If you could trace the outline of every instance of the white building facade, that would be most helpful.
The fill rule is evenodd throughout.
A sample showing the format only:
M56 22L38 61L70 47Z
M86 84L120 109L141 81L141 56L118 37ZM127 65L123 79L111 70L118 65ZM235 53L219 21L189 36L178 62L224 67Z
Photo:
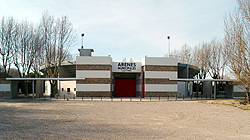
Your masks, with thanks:
M83 80L76 80L76 96L79 97L83 96L114 97L132 97L141 96L145 97L150 96L160 96L164 97L169 96L176 96L178 88L177 81L170 79L177 79L178 75L178 61L176 58L158 57L145 57L139 62L112 62L112 58L109 56L100 57L102 56L77 56L76 61L76 78L86 78Z

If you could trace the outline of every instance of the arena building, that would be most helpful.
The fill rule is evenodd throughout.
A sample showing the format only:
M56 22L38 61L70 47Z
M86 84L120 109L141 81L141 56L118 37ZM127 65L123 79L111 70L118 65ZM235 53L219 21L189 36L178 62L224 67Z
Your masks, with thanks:
M177 58L163 57L145 57L141 59L141 62L113 62L111 56L92 56L93 49L79 49L80 55L76 57L76 61L66 61L62 63L59 74L60 78L75 78L81 80L69 81L59 81L58 88L58 92L60 96L70 96L75 95L77 98L82 96L87 97L95 96L101 97L132 97L143 96L141 97L158 96L165 97L170 96L175 97L179 92L178 96L188 95L192 94L192 86L192 82L182 81L178 82L177 79L180 78L184 79L192 77L198 73L198 68L188 64L179 63ZM46 89L45 94L50 95L50 89L48 81L45 85ZM46 67L41 67L42 72Z
M226 92L225 97L232 98L233 96L233 86L227 83L230 80L220 79L193 79L194 76L198 74L199 70L197 67L181 61L177 58L171 57L150 57L146 56L139 62L113 62L111 56L92 56L94 49L83 49L83 46L79 51L79 56L76 56L74 61L66 61L62 62L59 71L59 78L7 78L8 84L2 84L8 91L3 90L3 93L9 93L11 98L18 97L21 92L18 86L18 81L23 80L27 80L32 81L32 95L33 97L51 96L51 86L49 80L57 80L57 96L76 97L159 97L157 96L166 97L184 97L192 95L194 96L193 91L195 81L203 81L202 91L199 91L199 94L213 96L215 99L217 95L215 86L212 85L212 82L226 82ZM40 67L41 72L47 73L45 65Z

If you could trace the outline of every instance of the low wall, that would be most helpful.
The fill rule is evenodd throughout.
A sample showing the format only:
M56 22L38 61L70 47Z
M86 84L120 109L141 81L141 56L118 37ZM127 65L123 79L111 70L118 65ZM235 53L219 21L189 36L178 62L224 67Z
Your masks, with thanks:
M76 97L83 97L81 96L86 97L110 97L110 92L108 91L76 91Z
M10 93L11 88L10 87L10 81L8 81L4 78L0 78L0 98L10 98L11 94Z
M0 91L0 98L10 98L10 91Z
M245 97L246 93L244 92L234 92L234 97Z
M234 87L233 92L234 90L233 94L233 97L245 97L246 94L245 89L243 86L235 85L234 85L233 89Z
M152 92L146 91L145 93L145 97L151 97L149 96L154 97L160 97L158 96L163 97L169 97L167 96L172 97L176 97L177 93L178 92Z

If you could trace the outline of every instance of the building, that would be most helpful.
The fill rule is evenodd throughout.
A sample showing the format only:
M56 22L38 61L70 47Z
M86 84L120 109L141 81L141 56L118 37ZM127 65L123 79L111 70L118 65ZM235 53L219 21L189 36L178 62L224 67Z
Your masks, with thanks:
M32 90L33 94L29 95L35 97L51 96L51 86L48 80L57 80L57 96L74 97L160 97L181 97L194 95L194 81L203 81L203 86L202 90L203 96L212 96L216 99L216 88L213 89L212 81L213 82L217 81L226 82L231 80L219 79L191 79L199 72L198 68L192 65L182 62L178 58L168 57L143 57L140 62L113 62L111 56L92 56L94 49L79 49L80 55L76 57L76 61L65 61L61 63L58 78L12 78L6 79L12 81L1 85L5 87L8 93L10 93L11 98L17 97L21 91L18 88L18 80L28 80L32 81ZM225 97L233 98L233 86L228 84L227 84ZM45 72L46 68L43 66L40 68L41 72ZM1 91L5 93L6 91Z
M62 63L59 74L61 78L76 78L81 80L71 81L60 81L58 85L58 90L59 96L64 96L89 97L93 96L102 97L136 97L140 96L145 97L153 96L170 97L181 96L185 95L186 96L192 94L192 86L187 86L193 83L192 82L182 81L178 82L177 79L180 78L184 79L187 78L191 78L198 73L198 68L188 64L179 63L177 58L163 57L145 57L141 59L141 62L113 62L111 56L92 56L93 49L79 49L80 56L76 56L76 61L66 61ZM49 95L50 90L49 85L47 82L45 90L45 94ZM42 71L45 70L44 67L40 67Z

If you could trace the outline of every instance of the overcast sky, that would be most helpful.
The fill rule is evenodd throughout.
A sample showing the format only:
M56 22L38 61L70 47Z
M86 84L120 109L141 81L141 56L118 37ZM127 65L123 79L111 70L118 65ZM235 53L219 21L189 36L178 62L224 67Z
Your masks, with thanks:
M114 61L121 61L126 57L127 61L131 58L135 61L140 61L145 55L150 56L163 56L168 53L168 44L166 36L171 35L171 51L178 50L185 44L192 46L194 46L204 41L209 41L215 38L223 39L223 29L224 25L223 20L226 14L226 13L233 12L237 4L236 0L0 0L0 16L12 16L16 19L21 20L27 19L35 24L39 22L44 11L47 10L57 18L63 15L67 15L72 23L77 34L77 45L69 50L73 54L77 54L81 44L81 33L85 33L84 40L84 47L94 49L93 56L104 56L111 55Z

